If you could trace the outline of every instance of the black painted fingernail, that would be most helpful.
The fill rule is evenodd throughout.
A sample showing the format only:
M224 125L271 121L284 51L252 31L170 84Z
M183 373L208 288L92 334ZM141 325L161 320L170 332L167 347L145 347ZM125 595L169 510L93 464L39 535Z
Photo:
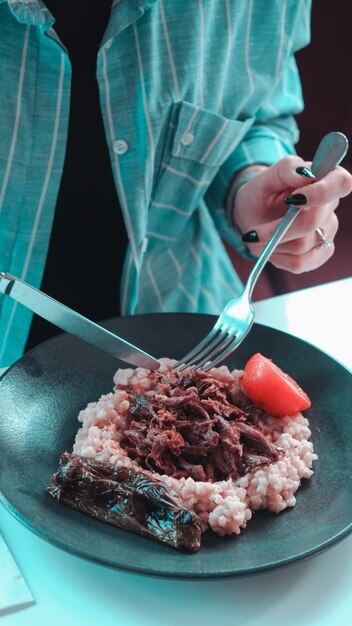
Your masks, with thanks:
M310 169L304 166L300 166L296 168L296 172L300 175L313 179L317 178L316 177Z
M297 206L303 205L307 203L307 199L305 195L303 194L294 194L286 197L284 201L287 204L289 204Z
M259 238L257 232L255 231L249 231L242 236L242 241L246 243L250 243L259 242Z

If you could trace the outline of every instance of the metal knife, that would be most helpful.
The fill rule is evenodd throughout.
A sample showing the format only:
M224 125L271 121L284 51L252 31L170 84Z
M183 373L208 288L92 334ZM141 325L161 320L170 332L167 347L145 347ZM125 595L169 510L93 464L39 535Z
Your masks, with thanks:
M67 332L129 364L153 370L157 370L160 366L160 362L152 356L69 308L7 272L0 272L0 292L12 298L43 318Z

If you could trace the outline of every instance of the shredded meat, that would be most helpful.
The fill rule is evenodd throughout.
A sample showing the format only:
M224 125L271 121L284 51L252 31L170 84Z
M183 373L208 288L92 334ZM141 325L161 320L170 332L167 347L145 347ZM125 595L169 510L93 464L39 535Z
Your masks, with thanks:
M136 460L141 467L157 473L169 475L178 478L191 476L196 481L226 480L230 477L235 480L252 469L278 460L282 452L266 439L260 429L261 417L260 409L249 406L244 410L233 403L228 383L215 379L211 374L202 372L181 373L171 370L165 373L150 372L151 388L146 397L130 393L131 407L126 429L121 444L131 458Z

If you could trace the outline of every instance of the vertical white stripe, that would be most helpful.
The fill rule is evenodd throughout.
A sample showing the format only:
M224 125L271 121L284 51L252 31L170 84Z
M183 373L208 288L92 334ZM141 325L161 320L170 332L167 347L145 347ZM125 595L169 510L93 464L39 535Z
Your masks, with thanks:
M209 290L204 287L204 284L201 288L201 292L205 295L210 305L212 314L219 314L220 312L219 306L214 297Z
M51 175L55 153L58 135L58 130L60 121L62 98L63 86L65 67L65 61L64 54L61 55L61 60L57 98L54 125L50 151L49 156L47 169L39 202L36 213L29 245L26 257L20 278L25 280L29 265L35 240L37 235L38 228ZM13 320L17 307L17 302L15 302L13 306L4 337L0 358L1 359L6 345L7 339Z
M248 98L253 94L254 88L254 84L253 77L250 65L250 46L251 24L252 20L253 0L250 0L248 11L248 18L246 31L245 54L245 63L250 87L249 91Z
M21 275L21 279L25 280L35 240L37 235L38 227L41 216L48 187L50 180L53 164L55 154L58 135L58 130L60 121L64 75L65 71L65 57L62 53L61 60L57 100L55 115L53 134L52 139L47 169L41 194L34 222L29 246L24 266Z
M168 253L172 261L175 266L178 275L178 279L181 280L182 276L182 269L173 251L169 250L168 249Z
M9 178L16 146L21 113L22 95L24 78L27 56L30 27L28 24L26 27L23 47L22 54L20 71L17 92L17 98L15 118L10 149L0 195L0 214L2 209L4 199L7 188Z
M145 83L144 78L143 65L139 39L136 23L134 23L133 28L137 57L138 61L141 84L142 90L142 95L144 111L148 130L148 134L150 143L150 152L152 160L152 167L154 171L155 146L153 134L151 121L148 108L148 104L146 94Z
M219 276L218 281L228 290L229 294L233 297L237 295L238 295L239 291L231 284L227 282L222 273ZM204 242L202 244L202 248L203 248L208 258L212 259L214 257L214 253L212 249ZM239 278L238 277L239 282L241 282Z
M174 59L171 46L165 15L164 6L163 0L160 0L160 12L164 33L167 50L172 74L175 92L176 99L180 101L180 94L178 81Z
M190 251L198 266L201 267L202 265L200 257L194 247L195 246L191 246L190 249Z
M219 279L220 282L228 291L231 299L236 297L240 295L241 289L240 287L239 289L239 285L242 285L242 282L238 276L237 277L237 288L232 284L227 281L226 280L222 274L220 274Z
M216 144L219 139L225 130L230 120L226 119L223 124L221 128L217 134L209 145L206 151L203 155L200 162L202 164L204 164L206 160Z
M195 297L191 294L189 292L180 281L181 281L183 272L180 264L174 253L170 250L168 250L168 253L176 269L178 275L179 285L178 283L178 288L186 297L191 303L195 309L197 306L197 302Z
M275 78L277 81L280 75L281 63L283 48L285 37L285 22L286 16L287 0L283 0L282 12L281 19L281 27L279 44L278 53L275 71Z
M204 13L203 0L198 0L199 11L200 19L200 28L199 51L200 58L199 67L199 106L204 108L204 62L205 64L204 53L205 32Z
M134 261L138 271L140 270L140 265L137 251L136 242L131 219L123 185L121 175L118 157L114 152L114 161L117 180L119 191L119 197L126 225L126 227L133 255ZM110 139L112 143L115 139L113 119L111 106L110 91L110 85L108 77L106 53L105 48L102 49L103 65L103 75L106 93L106 108L110 134Z
M130 277L130 273L133 260L133 255L130 255L129 257L126 275L123 293L122 297L121 310L122 315L126 315L127 313L127 308L128 290Z
M233 36L231 18L231 11L230 0L225 0L226 9L226 13L227 35L227 43L225 61L223 66L224 70L225 81L227 79L227 75L230 62L232 47L233 44L232 39ZM223 113L223 94L221 93L218 107L221 114Z
M166 310L162 299L161 294L154 276L151 266L152 254L147 261L146 266L147 272L151 283L155 292L156 297L158 301L159 306L162 312L165 312Z
M179 284L178 288L186 297L191 303L194 307L196 310L197 308L197 301L195 297L191 294L186 289L183 284Z
M207 256L211 258L213 257L213 252L211 248L203 241L202 243L202 247L204 250Z

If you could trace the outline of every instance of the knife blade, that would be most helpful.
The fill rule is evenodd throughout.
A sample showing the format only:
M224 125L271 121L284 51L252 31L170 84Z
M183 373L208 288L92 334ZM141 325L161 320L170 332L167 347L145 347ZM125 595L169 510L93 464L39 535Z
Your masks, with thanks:
M97 348L106 352L121 360L133 365L153 370L157 370L160 366L160 362L152 356L120 337L107 330L35 288L7 272L0 272L0 292L12 298L43 318L69 333Z

